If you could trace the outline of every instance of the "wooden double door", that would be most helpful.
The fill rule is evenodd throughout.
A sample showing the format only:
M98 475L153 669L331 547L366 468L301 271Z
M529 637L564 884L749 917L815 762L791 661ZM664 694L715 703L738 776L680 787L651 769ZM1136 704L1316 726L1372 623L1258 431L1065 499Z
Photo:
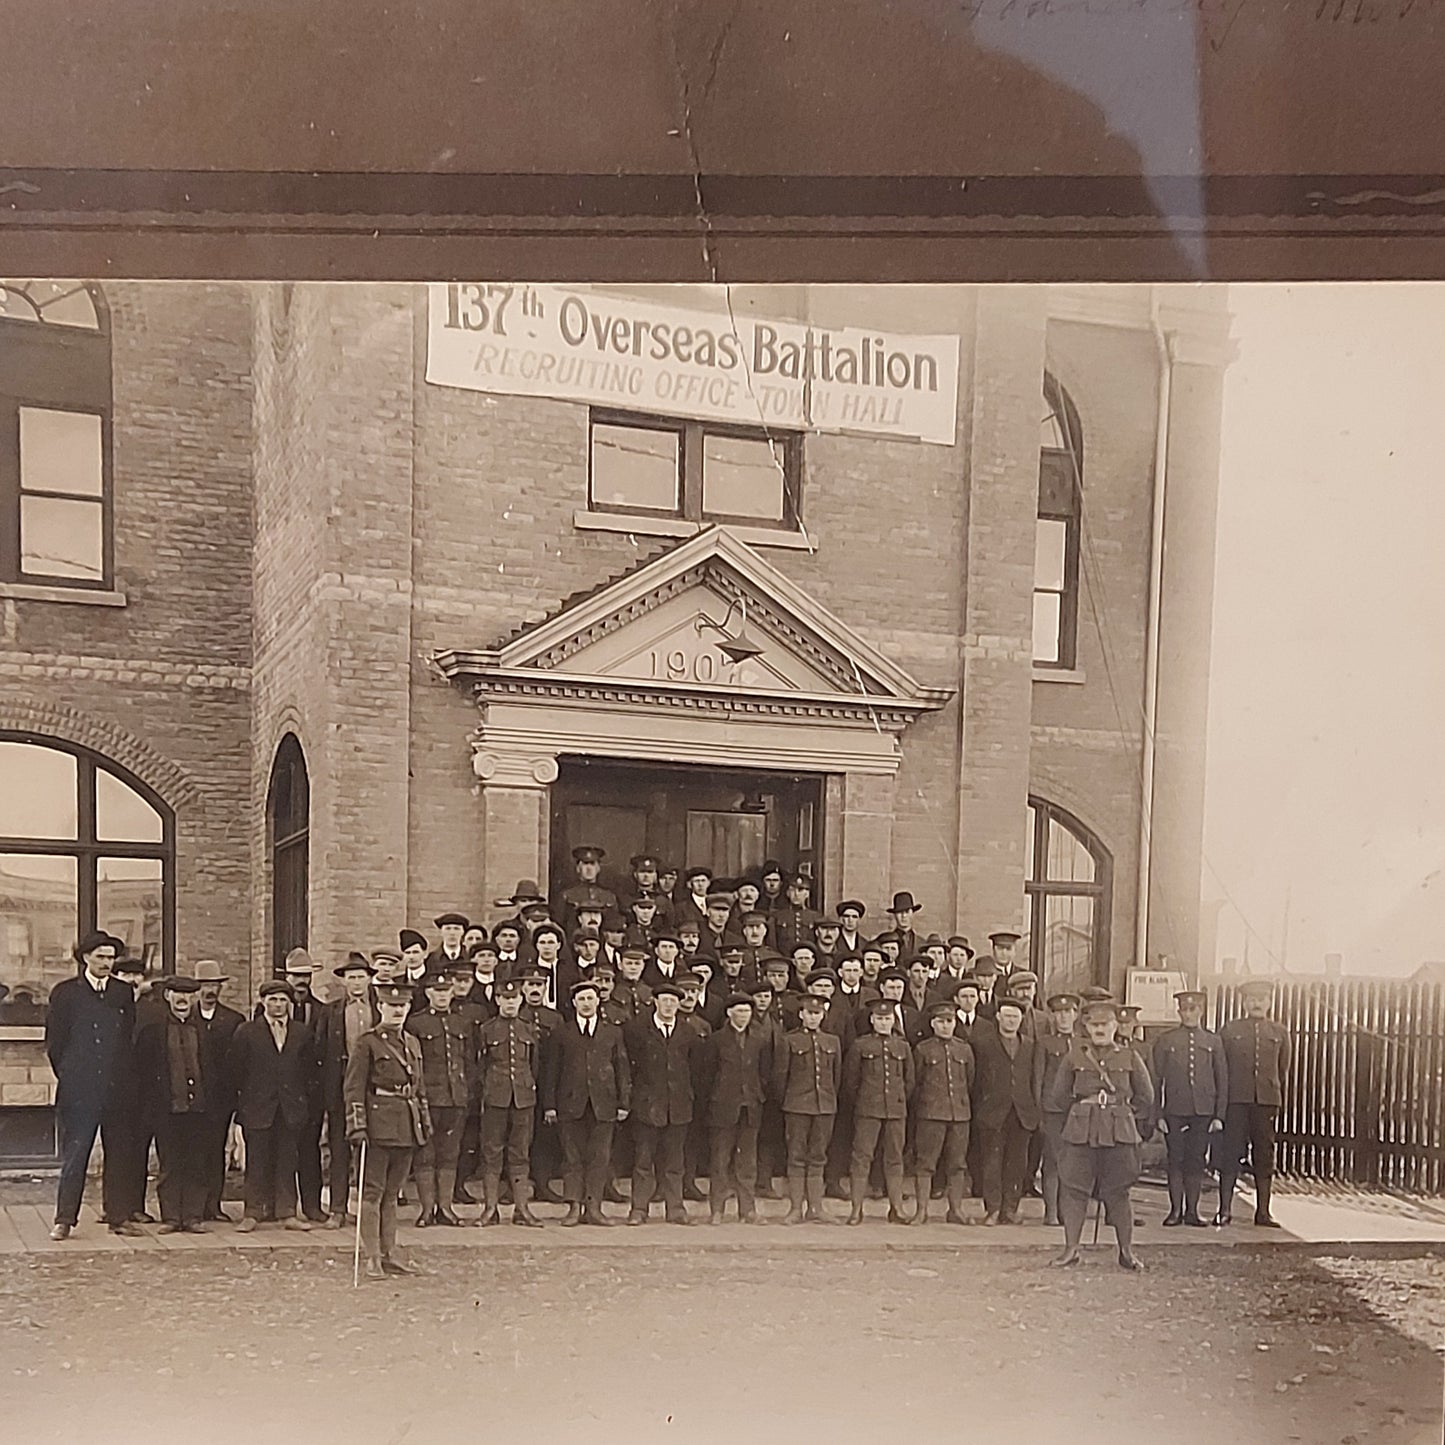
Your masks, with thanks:
M735 878L772 860L815 877L815 896L821 896L823 845L823 776L725 770L691 765L673 766L564 757L552 793L550 866L553 888L564 887L574 876L572 848L591 844L607 850L600 882L618 892L630 886L630 857L647 852L680 870L705 865L719 878Z

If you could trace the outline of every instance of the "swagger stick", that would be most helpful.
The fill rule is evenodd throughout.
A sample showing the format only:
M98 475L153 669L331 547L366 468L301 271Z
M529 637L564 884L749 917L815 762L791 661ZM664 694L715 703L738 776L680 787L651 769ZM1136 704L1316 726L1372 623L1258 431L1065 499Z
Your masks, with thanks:
M361 1219L362 1211L367 1142L363 1137L360 1147L360 1157L358 1173L357 1209L354 1254L353 1288L359 1287L359 1270L361 1246Z

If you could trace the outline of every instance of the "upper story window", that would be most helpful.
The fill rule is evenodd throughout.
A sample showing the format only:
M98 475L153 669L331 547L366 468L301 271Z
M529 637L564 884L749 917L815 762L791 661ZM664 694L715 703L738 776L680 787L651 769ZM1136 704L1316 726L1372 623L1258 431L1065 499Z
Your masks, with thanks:
M1070 399L1052 376L1045 375L1043 387L1033 613L1033 661L1038 668L1073 669L1076 659L1083 448L1077 413Z
M113 575L111 500L111 355L108 316L98 289L79 281L0 279L0 582L95 588L110 587Z
M800 519L801 435L593 409L590 416L589 502L590 510L701 521L795 529Z

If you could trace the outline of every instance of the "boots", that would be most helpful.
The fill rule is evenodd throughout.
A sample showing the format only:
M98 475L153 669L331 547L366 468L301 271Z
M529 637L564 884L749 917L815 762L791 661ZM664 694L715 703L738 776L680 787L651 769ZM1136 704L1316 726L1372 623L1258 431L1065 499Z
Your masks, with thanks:
M915 1177L915 1184L917 1205L914 1214L907 1222L911 1225L919 1225L926 1224L929 1219L929 1206L931 1198L930 1181L928 1175L920 1175Z
M888 1222L901 1225L908 1223L904 1207L903 1174L890 1172L885 1175L886 1192L889 1201ZM926 1187L923 1194L926 1201L927 1192Z
M531 1211L529 1203L529 1181L525 1179L513 1180L512 1191L514 1203L512 1221L514 1225L532 1228L543 1228L543 1222Z
M805 1220L810 1223L829 1224L836 1222L827 1218L824 1212L824 1199L826 1195L825 1181L821 1174L808 1174L805 1180Z
M864 1220L864 1199L867 1188L866 1178L860 1179L855 1177L850 1180L850 1200L851 1206L847 1224L853 1226L861 1225Z
M795 1225L803 1223L805 1219L804 1204L806 1185L804 1178L789 1174L787 1181L789 1209L782 1222L788 1225Z
M946 1220L948 1224L962 1225L968 1222L962 1211L962 1204L967 1192L963 1173L950 1176L948 1183L947 1195L948 1207Z

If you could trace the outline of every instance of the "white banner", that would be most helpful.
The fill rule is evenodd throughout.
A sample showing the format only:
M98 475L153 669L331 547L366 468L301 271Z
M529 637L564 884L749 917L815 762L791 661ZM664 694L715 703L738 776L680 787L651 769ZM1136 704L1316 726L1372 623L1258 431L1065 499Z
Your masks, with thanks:
M484 392L545 397L740 425L880 435L954 444L959 342L957 335L921 335L826 327L645 303L589 290L538 284L480 282L430 285L427 382Z

